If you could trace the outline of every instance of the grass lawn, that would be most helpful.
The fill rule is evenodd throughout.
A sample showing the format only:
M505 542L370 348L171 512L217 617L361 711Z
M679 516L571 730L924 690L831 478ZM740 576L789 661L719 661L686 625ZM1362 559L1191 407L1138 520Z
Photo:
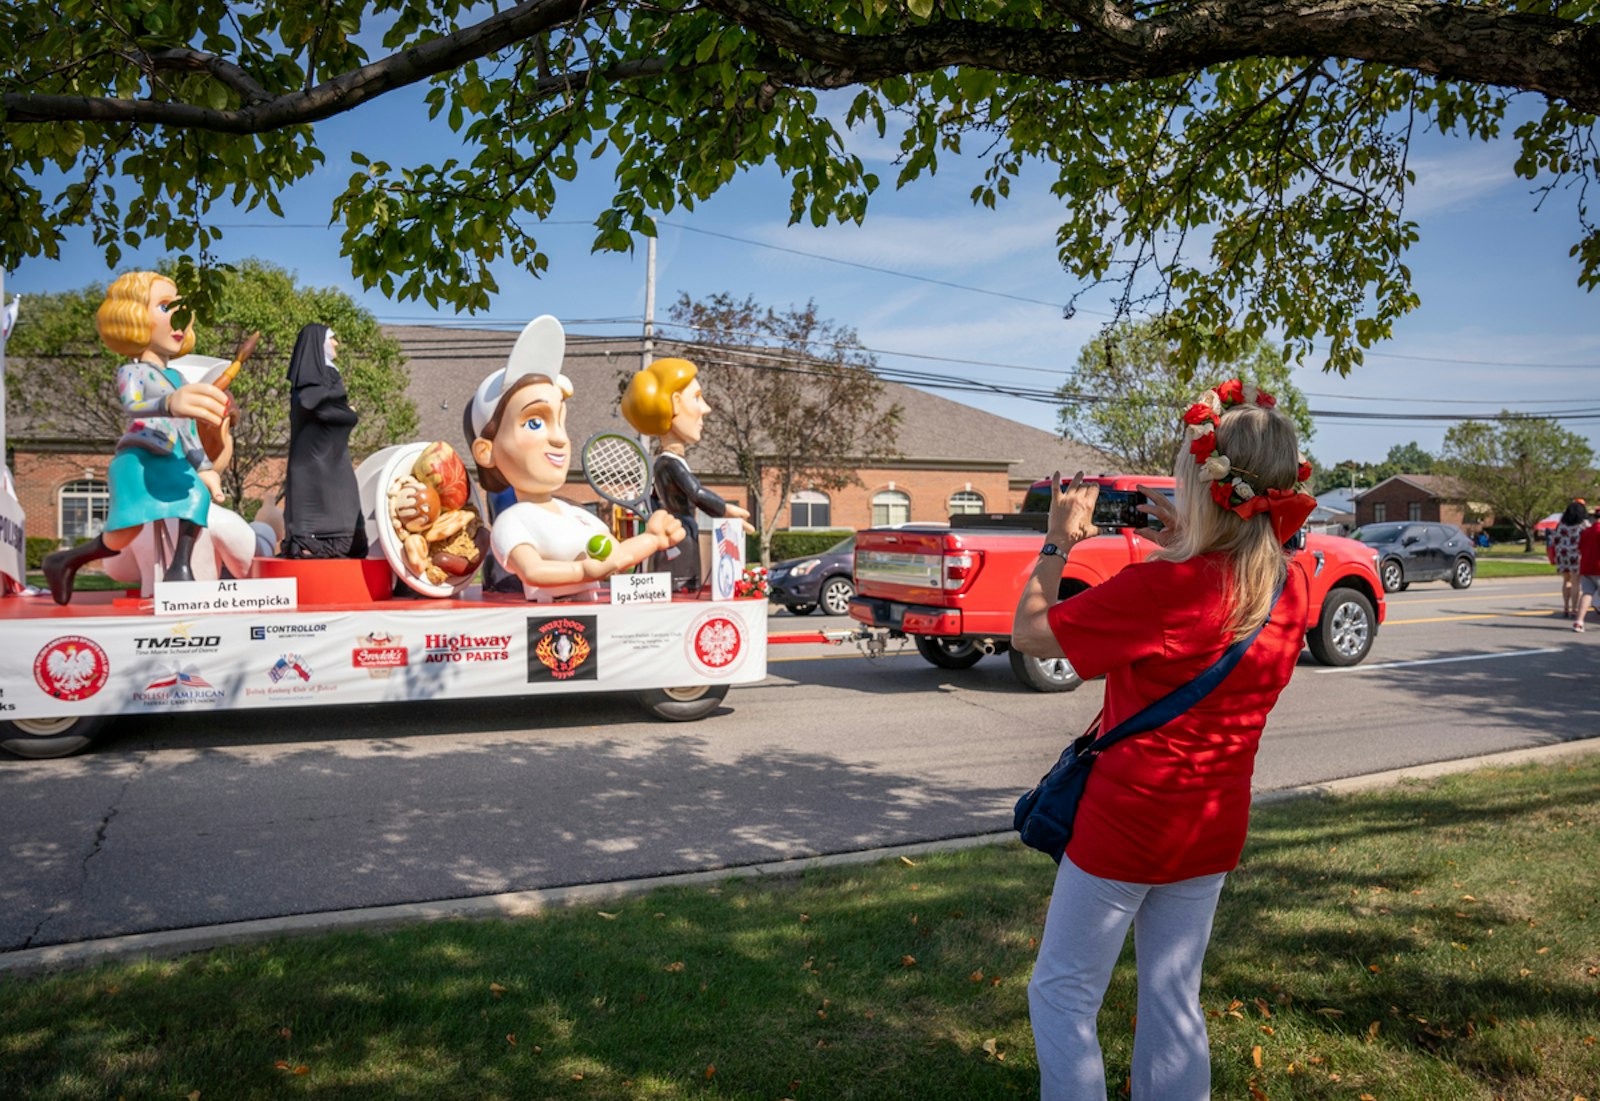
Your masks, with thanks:
M75 575L73 582L73 591L95 591L126 590L130 587L127 583L113 580L104 573L85 570ZM28 572L26 583L40 589L48 589L43 572Z
M439 923L382 934L349 934L226 949L173 961L111 966L45 978L0 979L0 1097L47 1101L74 1098L762 1099L995 1099L1037 1096L1025 990L1054 868L1044 856L1014 846L810 874L803 879L669 890L592 909L512 921ZM1574 1101L1600 1092L1600 758L1576 764L1483 772L1383 793L1274 805L1256 813L1251 845L1223 895L1204 986L1218 1100ZM1127 1074L1135 1009L1131 945L1115 976L1100 1023L1115 1098Z
M1541 549L1537 555L1494 556L1490 557L1481 553L1477 559L1476 574L1478 578L1490 578L1542 576L1557 580L1559 576L1553 565L1548 562Z

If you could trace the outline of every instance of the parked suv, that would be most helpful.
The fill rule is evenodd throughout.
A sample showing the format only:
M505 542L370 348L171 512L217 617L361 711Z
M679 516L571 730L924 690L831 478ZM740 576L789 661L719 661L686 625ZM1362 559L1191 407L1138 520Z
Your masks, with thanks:
M809 615L820 605L828 616L845 614L856 591L852 575L854 558L855 538L852 534L819 554L788 559L773 563L769 571L770 601L786 606L794 615Z
M1403 591L1414 581L1448 580L1456 589L1469 588L1475 575L1476 551L1472 542L1460 528L1450 524L1409 521L1367 524L1352 532L1352 537L1373 548L1379 560L1379 575L1385 592Z

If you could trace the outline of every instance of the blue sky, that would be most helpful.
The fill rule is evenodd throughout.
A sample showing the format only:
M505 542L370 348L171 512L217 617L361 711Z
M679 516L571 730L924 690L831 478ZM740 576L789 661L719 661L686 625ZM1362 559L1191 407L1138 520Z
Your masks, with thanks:
M973 207L966 198L976 176L973 166L945 160L939 174L900 192L880 190L862 227L786 226L788 187L770 170L749 174L692 212L663 214L657 262L657 317L682 292L697 297L724 290L778 307L816 299L823 316L854 328L884 367L1052 389L1109 315L1106 297L1085 296L1074 319L1062 320L1061 307L1079 288L1055 260L1054 234L1059 208L1043 186L1017 187L996 212ZM1407 257L1423 305L1396 325L1395 336L1348 379L1322 373L1316 359L1297 369L1295 380L1314 409L1465 414L1509 408L1543 413L1577 409L1600 390L1600 301L1576 286L1578 263L1567 254L1579 231L1571 194L1558 194L1537 214L1528 184L1513 177L1511 147L1429 136L1413 148L1417 180L1406 209L1420 224L1422 239ZM361 289L338 254L338 229L325 227L331 201L353 169L347 156L354 148L399 165L450 157L457 142L442 120L429 123L413 88L322 124L318 135L328 159L315 176L285 195L285 227L264 210L216 217L230 227L216 252L226 261L261 255L296 271L302 283L342 286L383 321L420 323L443 318L418 302L395 302ZM552 264L542 280L505 268L498 273L502 288L485 320L509 324L551 312L576 332L637 333L644 309L645 253L590 255L590 222L612 190L603 172L590 172L570 187L540 235ZM1322 462L1381 459L1392 444L1413 440L1437 452L1447 426L1439 422L1352 422L1323 419L1309 448ZM6 296L69 289L113 276L84 233L78 233L57 262L28 261L6 276ZM1045 430L1057 424L1054 406L1015 398L948 395ZM890 145L860 138L857 149L886 181L894 177ZM1600 446L1600 420L1568 424ZM124 259L121 271L159 255L144 253Z

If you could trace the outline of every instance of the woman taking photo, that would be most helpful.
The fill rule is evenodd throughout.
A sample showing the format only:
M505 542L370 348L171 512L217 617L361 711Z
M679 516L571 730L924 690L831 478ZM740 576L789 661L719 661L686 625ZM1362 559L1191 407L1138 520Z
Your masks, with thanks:
M1098 759L1083 793L1051 898L1029 997L1045 1101L1106 1101L1105 1073L1096 1030L1096 1017L1130 923L1134 929L1139 990L1131 1085L1133 1101L1201 1101L1209 1096L1210 1062L1205 1020L1199 1001L1201 967L1224 877L1237 864L1246 834L1254 757L1266 718L1294 669L1307 627L1308 585L1283 548L1315 505L1298 487L1310 470L1299 457L1295 428L1269 395L1235 379L1207 392L1183 415L1186 430L1175 462L1176 502L1149 488L1143 510L1163 522L1158 553L1084 592L1057 603L1061 566L1078 542L1099 533L1091 521L1098 489L1078 477L1064 490L1057 475L1045 547L1016 611L1011 643L1032 656L1065 657L1085 680L1106 676L1102 732L1195 678L1235 642L1267 624L1218 688L1167 724L1120 742Z

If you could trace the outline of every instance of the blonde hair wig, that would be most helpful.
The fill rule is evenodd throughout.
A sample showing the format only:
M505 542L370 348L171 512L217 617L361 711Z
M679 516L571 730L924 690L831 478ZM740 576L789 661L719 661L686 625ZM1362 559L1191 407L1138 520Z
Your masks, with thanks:
M663 358L634 374L621 400L621 414L635 430L645 435L656 437L664 436L671 428L673 419L672 397L687 388L697 375L695 363L679 358Z
M112 352L137 358L148 349L151 336L149 314L151 289L158 282L173 283L170 278L156 272L143 271L126 273L113 282L107 289L105 298L96 314L96 327L101 340ZM179 354L187 354L193 350L195 343L195 330L191 324Z

